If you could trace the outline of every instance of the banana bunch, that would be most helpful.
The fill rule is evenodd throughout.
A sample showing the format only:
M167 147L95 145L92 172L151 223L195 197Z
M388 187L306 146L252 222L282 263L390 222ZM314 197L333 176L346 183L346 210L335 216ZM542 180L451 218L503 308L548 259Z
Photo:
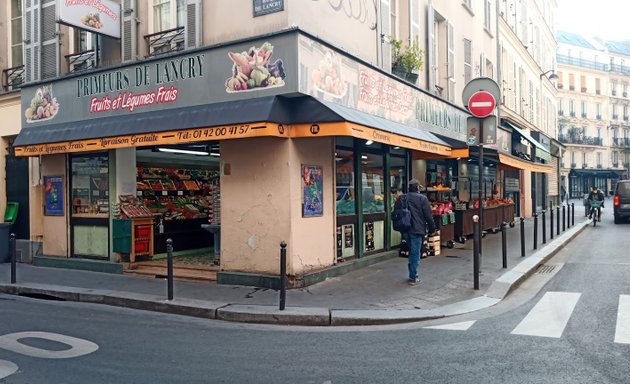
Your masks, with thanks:
M246 90L255 86L254 80L249 79L244 73L235 71L234 75L231 78L227 79L225 85L228 90L233 91L237 91Z

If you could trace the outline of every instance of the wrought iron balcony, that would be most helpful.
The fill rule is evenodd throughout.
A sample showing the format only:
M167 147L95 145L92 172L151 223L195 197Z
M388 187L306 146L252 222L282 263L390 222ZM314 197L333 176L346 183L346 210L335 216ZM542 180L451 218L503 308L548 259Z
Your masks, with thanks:
M5 69L2 71L3 75L3 91L9 91L14 90L20 87L24 82L25 71L25 67L23 66L18 66L10 68Z
M586 145L590 145L603 146L603 139L599 137L578 136L566 135L562 134L558 136L558 140L562 143L567 144Z
M618 120L619 116L618 114L613 114L612 117L613 120Z
M155 56L171 52L183 50L184 48L184 37L185 27L179 27L144 36L149 48L149 56Z
M572 169L576 168L576 163L572 163L570 164Z
M612 163L612 167L614 168L618 168L619 167L619 163Z
M602 117L601 114L597 114L596 117L597 120L601 120Z
M601 169L603 167L602 164L597 164L596 168Z
M614 137L612 140L612 142L613 146L622 147L630 147L630 138L626 138Z
M581 58L577 58L571 57L567 55L556 55L558 64L564 64L573 65L585 68L597 70L602 71L607 71L608 67L607 65L590 60L586 60Z
M588 164L587 163L583 163L582 166L582 168L587 168L588 166Z
M67 60L70 73L77 72L89 69L96 68L96 54L94 49L86 51L70 54L65 56L66 60Z

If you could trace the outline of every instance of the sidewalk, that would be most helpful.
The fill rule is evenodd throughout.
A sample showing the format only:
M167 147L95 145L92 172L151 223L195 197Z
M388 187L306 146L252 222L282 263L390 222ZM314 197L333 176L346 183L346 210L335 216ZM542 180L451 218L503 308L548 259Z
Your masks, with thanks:
M473 290L472 239L451 249L442 247L441 255L421 259L420 272L421 283L415 287L406 284L407 260L399 258L389 260L301 289L287 290L286 310L279 311L279 291L261 288L174 281L174 300L167 301L167 280L66 269L40 267L24 264L17 264L17 285L10 284L10 263L0 264L0 292L32 296L44 295L67 300L96 303L221 320L260 323L304 325L365 325L404 322L444 317L479 310L496 304L583 229L590 221L586 219L576 201L575 225L557 235L554 227L554 240L549 237L549 218L547 214L547 244L542 244L541 223L539 223L538 250L533 250L533 219L525 220L525 240L526 258L521 257L519 219L514 228L507 228L507 249L508 269L502 269L501 248L501 232L484 237L479 290Z

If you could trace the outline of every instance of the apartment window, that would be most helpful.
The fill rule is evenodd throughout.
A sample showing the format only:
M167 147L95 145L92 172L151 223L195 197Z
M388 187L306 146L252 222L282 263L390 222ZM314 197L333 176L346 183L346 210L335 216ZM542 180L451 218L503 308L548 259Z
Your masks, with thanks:
M569 100L569 108L570 116L574 117L575 115L575 109L574 100Z
M597 167L600 168L602 167L602 154L601 152L597 152Z
M575 75L573 74L569 74L569 90L575 90Z
M487 31L490 32L492 31L491 25L492 21L491 3L490 0L484 0L484 25Z
M153 11L153 28L154 32L158 32L167 30L178 27L183 27L185 23L186 12L185 11L186 4L185 0L154 0Z
M581 116L582 118L586 118L587 116L587 105L586 101L581 101Z
M614 97L617 93L617 83L616 81L612 81L611 84L611 93Z
M629 116L628 105L624 105L623 108L623 118L626 122L627 121L629 120Z
M563 116L564 114L564 109L563 105L564 103L562 99L558 99L558 114L559 116Z
M599 120L601 120L601 103L596 103L596 118Z
M557 73L558 78L557 81L557 85L558 89L562 89L563 87L563 72L559 71Z
M612 154L612 163L613 163L615 167L617 167L619 158L618 153L617 151L613 151Z
M467 84L472 78L472 41L464 38L464 75L465 79L464 80Z
M618 119L618 109L616 104L613 104L612 107L612 119L614 120Z
M582 75L580 78L580 82L581 92L587 92L586 80L586 76Z
M601 94L601 80L598 78L596 78L595 81L595 91L597 95Z
M575 164L576 160L576 153L575 151L571 151L570 154L571 160L571 164Z
M22 0L11 0L11 67L15 67L23 65L22 27L22 15L23 11L22 6Z
M587 165L587 156L586 152L582 152L582 163L584 167Z

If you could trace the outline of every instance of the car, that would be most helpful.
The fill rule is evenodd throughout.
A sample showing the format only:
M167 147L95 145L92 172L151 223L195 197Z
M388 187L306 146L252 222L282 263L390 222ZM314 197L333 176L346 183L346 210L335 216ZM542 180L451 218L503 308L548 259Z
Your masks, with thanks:
M614 201L613 205L614 221L615 224L619 224L623 222L627 222L630 217L630 180L622 180L617 182L614 193L613 197Z

